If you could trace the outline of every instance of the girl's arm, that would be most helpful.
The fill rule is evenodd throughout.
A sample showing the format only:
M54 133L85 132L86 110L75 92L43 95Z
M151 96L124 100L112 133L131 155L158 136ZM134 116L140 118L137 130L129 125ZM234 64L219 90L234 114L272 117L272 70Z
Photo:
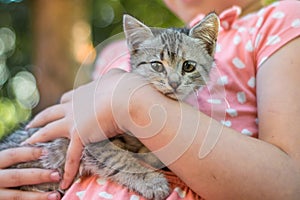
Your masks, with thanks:
M170 100L155 92L150 88L139 90L131 96L129 111L131 119L123 117L123 124L127 125L128 129L138 137L143 137L149 133L153 133L152 137L140 139L150 150L154 151L161 160L190 187L196 192L207 199L298 199L300 195L300 91L300 59L298 54L300 47L300 37L281 48L260 67L257 77L257 93L259 128L259 140L241 134L224 126L185 104ZM209 151L208 147L213 147L206 157L204 153ZM158 107L155 102L160 102Z

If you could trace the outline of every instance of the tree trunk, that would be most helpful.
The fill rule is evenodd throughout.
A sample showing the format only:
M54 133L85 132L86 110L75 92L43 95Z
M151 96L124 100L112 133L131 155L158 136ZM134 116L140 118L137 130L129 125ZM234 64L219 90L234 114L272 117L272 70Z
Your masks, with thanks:
M35 0L31 2L32 14L33 43L33 59L34 67L33 72L37 80L37 84L40 95L40 101L38 105L34 110L35 113L45 108L58 102L63 93L73 88L73 85L76 72L79 67L79 63L74 54L74 26L78 22L87 21L87 1L83 0Z

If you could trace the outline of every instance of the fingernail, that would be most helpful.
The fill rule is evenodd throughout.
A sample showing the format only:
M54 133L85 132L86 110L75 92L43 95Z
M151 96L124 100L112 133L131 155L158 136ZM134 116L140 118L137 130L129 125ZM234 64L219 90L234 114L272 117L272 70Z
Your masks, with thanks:
M56 172L52 172L50 175L50 178L54 181L59 181L61 178L59 172L55 171Z
M55 192L56 193L53 193L49 194L47 198L49 199L47 200L59 200L60 199L60 195L59 194Z
M62 181L60 185L60 188L64 190L65 188L65 184L66 186L65 181Z
M67 185L66 181L63 180L60 185L60 188L64 190L67 189Z

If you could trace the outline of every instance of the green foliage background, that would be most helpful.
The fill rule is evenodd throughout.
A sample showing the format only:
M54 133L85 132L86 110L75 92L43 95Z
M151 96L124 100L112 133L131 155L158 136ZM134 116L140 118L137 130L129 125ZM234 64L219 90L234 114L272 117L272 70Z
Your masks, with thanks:
M30 117L30 110L21 105L15 97L11 88L10 80L20 71L29 71L31 62L31 50L30 52L31 44L30 32L29 11L25 3L14 3L8 4L0 3L0 30L2 34L4 30L11 30L11 35L0 34L0 40L1 38L0 47L1 51L0 56L0 139L5 134L11 131L19 123L26 120ZM7 49L7 40L13 43L13 47ZM10 41L13 37L15 41Z
M142 21L146 24L150 26L157 27L183 26L183 23L166 8L162 0L149 0L145 1L137 0L103 0L99 1L95 0L92 4L91 15L91 22L93 29L93 35L94 45L99 43L108 37L118 33L122 32L122 15L125 13L132 15Z

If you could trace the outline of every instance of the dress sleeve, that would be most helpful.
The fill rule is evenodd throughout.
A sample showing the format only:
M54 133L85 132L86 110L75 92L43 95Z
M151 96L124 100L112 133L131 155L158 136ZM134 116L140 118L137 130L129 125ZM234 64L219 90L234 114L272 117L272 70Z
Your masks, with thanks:
M262 10L258 13L258 17L256 23L253 28L255 30L255 41L254 41L256 53L256 66L260 67L263 62L267 60L270 56L283 46L300 35L300 1L292 0L288 1L281 1L274 3Z

